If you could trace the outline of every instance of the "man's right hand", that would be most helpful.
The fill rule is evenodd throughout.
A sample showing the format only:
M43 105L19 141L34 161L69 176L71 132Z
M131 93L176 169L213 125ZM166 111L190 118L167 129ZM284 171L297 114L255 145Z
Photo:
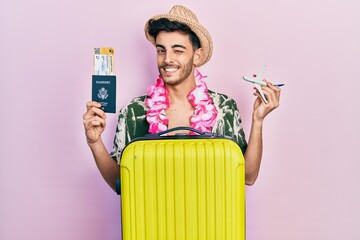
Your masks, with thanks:
M87 143L90 145L97 142L100 138L102 133L104 130L106 126L106 116L104 111L100 109L101 105L100 103L92 101L86 103L87 111L83 115L83 121Z
M91 150L95 160L97 166L100 172L104 179L113 190L116 191L115 183L119 176L120 168L116 161L110 157L108 152L101 139L101 135L105 128L106 124L105 120L106 116L104 111L100 109L101 105L100 103L92 101L86 103L87 111L83 115L83 121L87 142Z

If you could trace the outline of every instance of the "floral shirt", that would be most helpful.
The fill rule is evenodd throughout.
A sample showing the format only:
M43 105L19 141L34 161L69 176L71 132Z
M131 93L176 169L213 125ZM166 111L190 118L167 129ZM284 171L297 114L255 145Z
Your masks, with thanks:
M135 98L128 104L119 111L118 123L114 140L112 153L111 151L110 155L119 165L122 151L127 144L131 142L134 138L141 137L149 133L149 124L146 118L146 113L148 109L145 104L146 95L142 95L142 96ZM240 116L236 103L233 99L225 95L208 90L208 94L209 94L217 111L217 116L216 121L211 131L214 133L231 137L236 141L244 154L246 149L247 144L242 126L242 122Z

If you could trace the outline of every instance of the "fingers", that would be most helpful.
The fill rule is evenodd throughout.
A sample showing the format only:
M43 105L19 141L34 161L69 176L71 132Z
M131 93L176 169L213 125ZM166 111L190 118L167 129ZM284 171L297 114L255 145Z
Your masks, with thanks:
M107 127L106 126L106 121L105 119L98 116L94 116L86 119L84 119L84 124L87 129L92 128L90 127L95 127L99 126L103 128Z
M273 109L278 107L280 103L280 98L281 90L280 88L273 85L272 83L268 82L267 81L267 85L262 87L262 89L268 101L269 107Z
M276 108L279 106L280 101L280 97L281 91L279 87L275 86L271 83L264 80L266 84L266 86L262 86L261 89L264 95L267 100L266 104L261 97L260 92L259 94L260 89L258 90L255 86L256 92L255 90L254 95L258 97L257 98L254 103L254 105L253 118L258 121L262 121L266 116Z
M85 115L83 121L83 122L85 129L91 129L93 127L100 127L105 128L106 126L106 122L105 118L102 118L98 116L95 116Z
M277 97L280 98L281 88L277 86L276 86L269 82L267 82L267 86L273 90L274 90L274 93L275 91Z
M261 88L262 93L263 92L263 96L262 94L261 95L258 88L254 87L253 89L256 91L253 93L253 95L258 97L260 101L259 103L264 102L262 103L267 104L267 100L266 95L265 95L263 90Z
M106 115L104 111L99 108L102 105L96 102L87 102L86 106L88 111L83 114L83 122L86 129L96 126L100 126L105 127L106 123L105 118L106 120Z
M96 115L102 117L100 118L105 118L106 116L105 112L104 111L100 109L101 105L100 103L92 101L88 102L87 102L86 106L87 108L87 112L83 115L83 119L88 118L90 116L94 116Z
M254 87L255 93L254 91L254 96L256 96L259 98L261 98L262 102L267 108L272 108L270 109L276 108L279 106L280 100L281 90L279 87L275 86L271 83L265 79L263 80L266 84L266 86L262 86L261 89L264 94L267 101L267 103L265 103L265 102L262 98L256 87Z
M97 102L93 101L90 101L86 103L87 111L94 107L99 108L101 107L101 104Z

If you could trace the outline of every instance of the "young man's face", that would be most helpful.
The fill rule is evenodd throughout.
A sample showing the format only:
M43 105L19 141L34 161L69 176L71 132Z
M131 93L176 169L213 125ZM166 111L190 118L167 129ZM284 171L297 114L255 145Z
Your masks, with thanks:
M157 60L159 72L164 80L165 84L174 86L178 85L187 80L191 73L193 77L194 63L195 65L200 57L199 53L201 50L194 51L190 39L188 35L178 31L174 32L168 32L162 31L158 33L156 38Z

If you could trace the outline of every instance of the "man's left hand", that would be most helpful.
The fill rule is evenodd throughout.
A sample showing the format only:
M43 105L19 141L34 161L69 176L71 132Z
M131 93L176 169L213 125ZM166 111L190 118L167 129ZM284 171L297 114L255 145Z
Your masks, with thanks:
M261 97L257 90L254 94L257 98L255 101L253 108L253 121L262 122L267 115L272 111L278 107L279 108L281 91L279 87L275 86L271 83L264 80L267 84L266 86L262 86L262 89L268 103L265 103L261 98Z

